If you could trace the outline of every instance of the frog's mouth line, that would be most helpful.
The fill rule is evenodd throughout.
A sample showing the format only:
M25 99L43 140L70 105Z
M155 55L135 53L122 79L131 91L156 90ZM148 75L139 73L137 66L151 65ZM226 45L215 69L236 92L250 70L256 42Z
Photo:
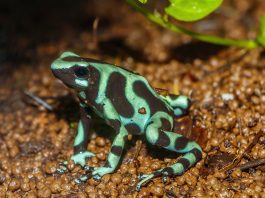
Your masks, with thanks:
M55 69L53 70L52 71L53 75L61 81L63 82L63 84L70 88L75 89L76 89L76 85L74 79L76 78L73 75L66 70L64 69Z

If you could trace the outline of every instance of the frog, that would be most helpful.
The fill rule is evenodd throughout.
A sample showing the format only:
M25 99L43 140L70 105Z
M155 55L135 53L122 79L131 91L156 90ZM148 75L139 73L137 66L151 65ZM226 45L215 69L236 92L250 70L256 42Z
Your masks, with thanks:
M64 84L75 92L79 101L80 111L80 119L78 123L76 136L74 140L73 151L71 158L76 165L79 165L88 172L76 180L77 183L84 182L91 178L99 181L104 175L113 173L118 168L125 146L128 141L128 135L142 135L149 144L163 148L177 153L181 155L174 164L157 170L151 173L139 174L136 189L138 191L155 177L161 177L165 182L168 176L176 175L181 175L187 170L198 162L202 157L202 150L199 144L192 140L184 136L173 131L174 127L174 119L186 114L191 104L189 97L182 95L166 94L168 95L159 94L149 83L146 78L139 74L122 67L89 58L82 57L72 52L66 51L58 58L51 63L51 70L55 77L62 81ZM104 166L98 167L91 167L86 164L86 160L96 155L87 150L93 119L93 115L97 115L109 126L115 131L115 137L113 141Z

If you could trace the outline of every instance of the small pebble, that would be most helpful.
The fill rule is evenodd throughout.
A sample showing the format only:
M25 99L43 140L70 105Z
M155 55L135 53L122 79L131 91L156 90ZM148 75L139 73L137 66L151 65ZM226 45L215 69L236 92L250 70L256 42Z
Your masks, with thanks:
M111 175L111 181L116 184L119 184L122 180L122 178L121 174L117 173L115 173Z
M84 192L78 192L77 194L77 198L87 198L88 197L86 193Z
M96 141L97 146L102 147L104 147L106 143L104 138L100 137L98 137L97 136Z
M48 174L52 174L56 172L57 170L57 164L54 162L48 162L47 164L46 162L45 168L45 172Z
M21 184L19 179L17 179L13 178L10 182L8 188L9 190L14 191L18 190L19 189Z
M51 190L49 188L45 187L41 189L39 189L37 195L38 193L38 197L43 198L47 198L51 197Z
M154 195L158 196L162 196L164 192L163 188L160 183L160 186L159 184L155 184L150 187L150 192Z

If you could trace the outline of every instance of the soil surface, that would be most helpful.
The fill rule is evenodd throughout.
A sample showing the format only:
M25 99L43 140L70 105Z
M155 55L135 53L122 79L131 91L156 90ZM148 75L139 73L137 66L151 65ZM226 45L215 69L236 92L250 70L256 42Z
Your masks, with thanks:
M190 37L173 33L151 23L143 16L128 6L125 1L69 1L5 1L0 2L0 39L0 186L0 197L141 197L265 197L265 52L262 47L250 50L212 45L192 40ZM143 187L139 192L135 191L138 174L151 172L174 163L179 155L150 145L146 141L144 137L130 137L120 166L113 174L105 175L100 182L89 179L87 183L75 184L74 180L85 172L69 160L72 153L72 147L79 117L78 101L74 93L53 76L50 70L50 63L64 51L73 51L78 54L122 66L127 69L135 71L146 77L153 87L164 89L171 93L188 95L193 101L188 115L176 120L175 131L195 140L203 147L203 159L181 176L171 176L164 183L161 178L157 178ZM200 22L183 25L196 31L232 38L254 38L258 31L259 20L265 9L265 0L228 0L215 13ZM115 134L109 129L94 128L88 150L97 154L86 162L92 166L103 166ZM57 171L60 162L68 160L68 172L62 174ZM153 6L160 7L167 2L157 2ZM38 103L38 99L43 100L45 105Z

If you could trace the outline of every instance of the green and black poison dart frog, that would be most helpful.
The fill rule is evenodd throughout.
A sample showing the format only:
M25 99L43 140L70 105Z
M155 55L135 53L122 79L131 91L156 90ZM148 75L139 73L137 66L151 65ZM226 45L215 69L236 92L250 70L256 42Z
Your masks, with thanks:
M113 65L90 59L81 57L71 52L65 52L51 64L51 69L54 75L69 87L75 90L80 101L81 118L78 124L77 134L74 141L74 153L71 158L75 163L80 165L89 172L94 179L99 180L103 175L114 172L120 160L129 133L135 135L140 135L144 134L149 143L156 145L175 152L184 154L175 164L161 169L149 174L144 174L139 176L136 190L140 190L141 186L152 180L155 177L162 176L163 179L170 175L180 175L202 158L202 148L196 143L177 133L173 132L174 118L182 115L186 112L190 105L190 101L188 97L180 95L172 95L164 96L160 95L154 90L143 76ZM112 144L108 157L104 166L93 168L86 165L86 159L95 155L91 152L87 151L88 137L93 118L90 116L94 113L100 117L111 127L115 130L117 134ZM88 180L88 175L84 175L75 181L79 182Z

